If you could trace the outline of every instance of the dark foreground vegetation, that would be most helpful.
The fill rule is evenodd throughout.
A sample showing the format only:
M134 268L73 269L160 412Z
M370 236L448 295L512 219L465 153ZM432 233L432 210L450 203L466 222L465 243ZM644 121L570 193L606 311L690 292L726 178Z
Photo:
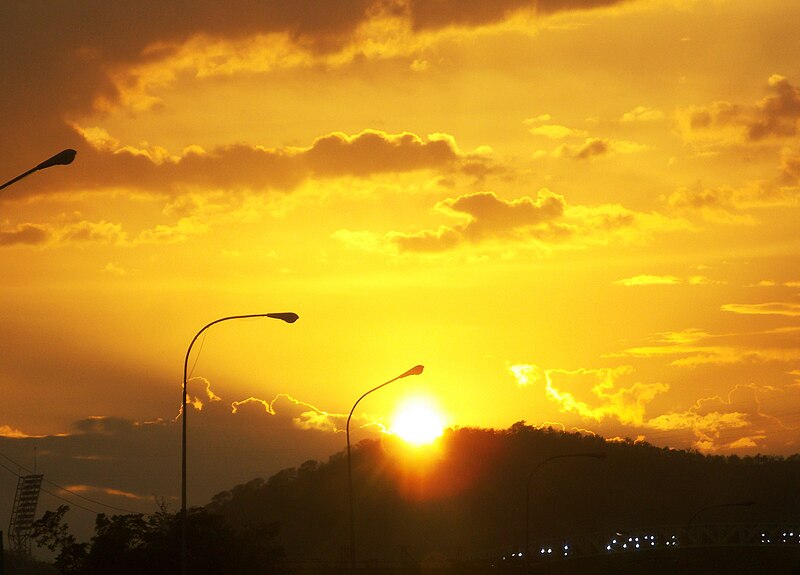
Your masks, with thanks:
M526 544L526 516L530 516L529 541L606 531L621 534L667 525L738 523L800 525L800 458L716 456L661 448L631 441L607 442L597 437L532 428L519 422L506 431L463 428L447 432L435 447L413 450L391 439L363 442L352 452L357 559L363 573L470 573L525 572L525 562L502 560ZM190 517L190 553L192 574L346 573L349 559L349 507L346 456L340 452L325 462L310 461L265 479L256 479L216 495L205 508L192 510ZM56 552L55 566L61 574L178 573L179 517L162 510L152 515L98 516L94 539L80 544L68 533L63 508L37 521L35 539ZM800 573L800 545L779 548L727 548L562 561L534 567L540 573Z
M39 546L46 547L56 555L53 565L62 575L135 575L142 574L161 575L180 573L180 541L181 527L180 514L172 514L163 510L148 516L136 514L108 516L101 514L97 516L94 535L89 542L77 542L64 519L69 506L61 506L56 512L45 512L43 517L34 523L33 538ZM278 530L273 526L261 523L233 529L221 516L209 513L203 509L192 509L187 518L187 573L202 575L240 574L245 575L280 573L282 553L274 541ZM18 570L26 572L23 565Z

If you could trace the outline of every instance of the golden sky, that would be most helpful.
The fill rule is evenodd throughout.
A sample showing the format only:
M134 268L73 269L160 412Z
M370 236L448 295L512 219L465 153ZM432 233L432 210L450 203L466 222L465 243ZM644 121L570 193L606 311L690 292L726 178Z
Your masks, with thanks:
M389 423L394 404L416 394L434 400L449 425L505 428L518 421L715 453L796 453L800 436L800 37L800 3L789 0L338 0L192 3L58 2L16 2L2 8L0 180L9 180L66 147L79 151L73 164L44 169L0 191L0 384L4 392L0 428L22 458L38 436L41 465L57 476L71 461L101 458L98 437L124 433L127 453L147 453L162 435L176 448L183 356L192 337L204 324L222 316L292 310L301 316L293 326L269 320L233 321L210 329L199 347L189 392L206 406L194 411L196 431L230 457L228 473L191 493L198 500L265 471L235 455L256 453L287 465L342 449L345 415L361 393L421 363L426 372L393 384L360 404L359 422ZM146 497L150 488L115 476L112 469L93 486ZM177 495L177 455L160 454L166 480L160 495ZM121 457L110 445L105 460Z

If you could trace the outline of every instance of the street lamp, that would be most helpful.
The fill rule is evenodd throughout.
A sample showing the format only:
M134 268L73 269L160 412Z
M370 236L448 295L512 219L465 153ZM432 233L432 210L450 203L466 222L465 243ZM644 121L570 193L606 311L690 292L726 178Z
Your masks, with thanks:
M294 312L281 312L279 313L266 313L229 316L212 321L199 330L191 341L187 350L184 363L182 399L182 456L181 479L181 574L186 575L187 529L187 492L186 481L187 459L187 391L188 363L192 347L201 334L214 325L229 320L264 317L278 319L290 324L295 322L300 317Z
M583 453L565 454L552 456L543 460L536 465L530 473L527 480L526 489L526 503L525 507L526 511L525 520L525 559L526 563L530 561L530 492L532 479L535 474L544 464L557 459L579 457L586 457L600 460L607 457L607 453L597 452L587 452Z
M734 502L711 505L701 508L694 513L690 519L687 525L686 529L688 533L694 521L700 513L711 509L727 507L747 507L755 505L755 501L749 500L748 501Z
M354 411L359 402L369 394L397 380L413 375L418 375L423 372L424 366L417 365L398 376L364 393L355 403L349 413L346 424L347 455L348 473L349 514L350 524L350 547L351 569L355 573L356 565L355 540L354 515L353 498L350 434L349 428L351 419Z
M56 165L66 165L71 163L74 159L77 152L72 149L65 149L48 159L42 162L33 168L19 175L0 186L0 190L31 174L34 172Z

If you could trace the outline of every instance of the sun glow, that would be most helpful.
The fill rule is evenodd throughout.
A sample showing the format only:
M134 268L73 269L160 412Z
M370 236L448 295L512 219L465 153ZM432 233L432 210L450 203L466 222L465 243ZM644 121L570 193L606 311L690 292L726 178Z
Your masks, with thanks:
M408 443L417 446L430 444L443 434L444 425L442 415L429 399L415 398L402 403L395 413L391 427L389 431Z

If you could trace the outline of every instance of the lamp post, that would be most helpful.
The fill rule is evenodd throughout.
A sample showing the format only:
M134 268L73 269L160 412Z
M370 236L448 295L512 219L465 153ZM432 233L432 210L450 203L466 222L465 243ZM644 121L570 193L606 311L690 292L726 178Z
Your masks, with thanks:
M692 515L687 524L685 534L686 540L680 543L688 546L695 545L702 545L703 534L702 530L695 534L691 531L692 525L697 517L704 512L713 509L728 507L747 507L755 505L755 501L749 500L744 501L723 503L709 505L699 509ZM693 559L696 559L696 555L694 556L684 553L683 558L685 565L683 572L691 572L689 567Z
M194 344L201 334L213 325L229 320L264 317L278 319L290 324L295 322L299 317L295 312L280 312L278 313L266 313L229 316L212 321L199 330L191 341L187 350L184 363L182 398L182 451L181 474L181 574L186 575L187 541L187 486L186 482L187 458L187 390L188 364L191 351Z
M347 456L348 484L349 506L350 538L350 550L351 570L355 573L356 565L355 538L354 517L351 455L350 434L349 428L352 415L360 401L373 392L397 380L413 375L418 375L423 372L424 366L417 365L398 376L364 393L354 404L348 416L346 424Z
M552 456L541 461L533 468L528 477L526 485L526 501L525 507L526 511L525 518L525 560L527 564L530 560L530 492L532 479L536 473L542 466L551 461L558 459L578 457L586 457L600 460L608 456L606 453L598 452L587 452L583 453L565 454Z
M694 521L700 513L711 509L727 507L747 507L755 505L755 501L747 500L747 501L724 503L706 506L697 510L692 516L689 521L687 525L687 535Z
M0 186L0 190L35 172L55 165L66 165L71 163L74 159L77 152L72 149L65 149L34 167L10 180Z

